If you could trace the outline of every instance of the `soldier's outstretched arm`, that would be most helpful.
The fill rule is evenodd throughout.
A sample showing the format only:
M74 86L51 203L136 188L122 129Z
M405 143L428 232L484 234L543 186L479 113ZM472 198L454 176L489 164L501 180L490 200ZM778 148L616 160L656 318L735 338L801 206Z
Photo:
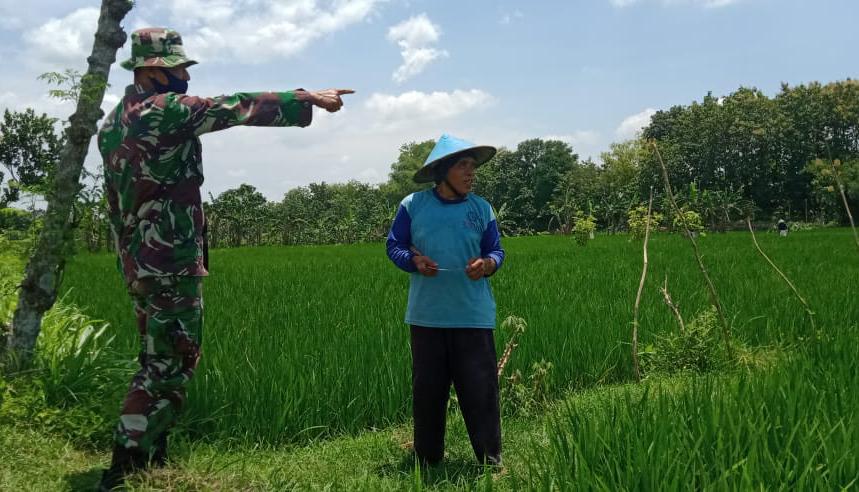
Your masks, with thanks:
M308 126L312 120L312 106L318 106L331 112L339 110L343 104L341 96L355 92L347 89L330 89L323 91L312 92L299 89L294 91L239 93L211 98L205 98L175 94L167 94L165 121L174 120L198 136L207 133L241 125L248 126Z

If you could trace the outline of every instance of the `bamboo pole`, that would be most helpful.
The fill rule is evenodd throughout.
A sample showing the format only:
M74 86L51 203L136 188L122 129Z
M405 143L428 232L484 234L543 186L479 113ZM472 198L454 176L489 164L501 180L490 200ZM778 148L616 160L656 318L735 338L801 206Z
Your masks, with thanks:
M640 367L638 353L638 345L639 319L640 303L648 269L648 252L647 248L650 234L651 217L653 197L653 190L651 186L646 223L645 236L643 246L643 267L638 289L634 305L634 313L632 337L632 355L635 375L637 383L641 381Z
M670 200L674 212L679 215L688 239L691 245L697 261L699 269L705 281L712 305L715 307L722 326L722 335L729 357L733 358L733 352L730 340L731 338L730 329L715 287L710 278L705 266L696 241L692 235L686 219L685 215L681 213L675 199L671 185L668 177L667 168L654 140L649 141L657 156L661 166L665 188Z

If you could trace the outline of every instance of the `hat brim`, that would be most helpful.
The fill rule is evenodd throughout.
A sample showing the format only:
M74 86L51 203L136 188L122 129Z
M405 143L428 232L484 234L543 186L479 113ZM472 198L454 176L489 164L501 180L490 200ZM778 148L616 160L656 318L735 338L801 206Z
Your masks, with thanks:
M433 182L433 172L437 165L450 160L455 161L465 154L472 154L475 159L475 169L492 159L498 150L494 147L490 146L474 146L476 147L466 148L441 157L425 165L415 173L413 180L417 183L424 183Z
M164 57L154 57L143 59L138 59L132 58L124 61L120 64L124 69L132 71L138 68L148 67L163 68L173 68L181 66L189 66L197 64L198 62L179 55L171 55Z

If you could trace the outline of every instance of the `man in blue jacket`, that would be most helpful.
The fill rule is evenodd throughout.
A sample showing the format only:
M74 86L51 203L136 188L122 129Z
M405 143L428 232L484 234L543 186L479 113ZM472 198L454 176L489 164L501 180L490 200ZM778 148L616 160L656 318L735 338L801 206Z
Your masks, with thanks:
M454 385L473 449L479 462L501 465L501 435L496 356L493 333L496 320L496 306L488 279L503 263L505 254L500 244L500 237L493 209L485 199L471 193L476 168L491 159L497 150L493 147L476 145L448 135L442 135L423 166L413 177L417 183L435 181L436 187L409 195L401 203L387 239L387 255L399 268L411 274L408 302L405 320L411 327L411 343L413 366L414 450L421 461L432 464L440 462L444 455L445 423L450 384Z

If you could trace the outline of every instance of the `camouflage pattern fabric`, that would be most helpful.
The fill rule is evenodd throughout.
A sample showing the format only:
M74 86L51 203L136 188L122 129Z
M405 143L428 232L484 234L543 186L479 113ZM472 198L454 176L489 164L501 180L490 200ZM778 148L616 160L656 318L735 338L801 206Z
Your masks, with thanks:
M185 388L197 367L202 339L202 277L151 277L134 282L130 289L135 307L141 344L139 359L141 369L135 374L123 404L120 419L115 435L116 443L126 448L135 448L147 453L152 451L155 440L173 424L185 398Z
M187 58L184 51L182 39L179 33L167 28L145 28L134 31L131 35L131 58L121 63L122 67L128 70L144 67L159 67L170 68L183 65L188 66L198 63L195 61Z
M204 180L199 135L240 125L251 126L308 126L312 117L312 105L304 99L305 91L257 93L240 93L212 98L195 97L170 92L161 94L140 92L130 85L123 99L106 118L98 136L98 144L104 163L105 189L112 232L122 271L128 285L141 278L163 276L206 276L207 272L203 262L203 229L204 219L199 188Z

